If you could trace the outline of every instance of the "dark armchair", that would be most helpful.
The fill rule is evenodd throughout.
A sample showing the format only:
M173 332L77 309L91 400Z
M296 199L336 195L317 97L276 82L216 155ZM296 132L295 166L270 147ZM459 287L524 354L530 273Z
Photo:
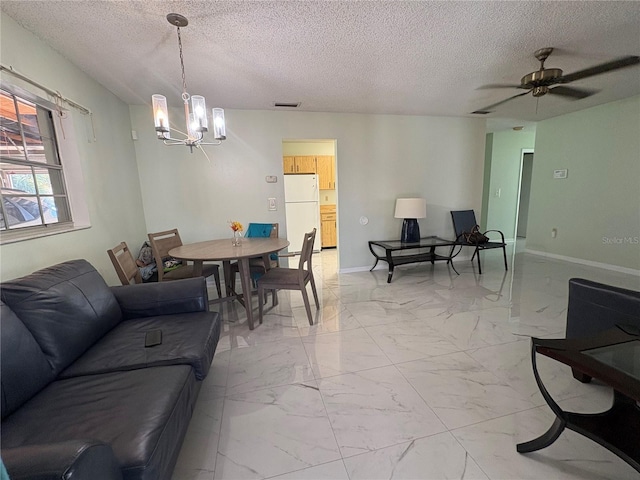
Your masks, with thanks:
M466 246L474 248L474 252L471 261L477 257L477 262L480 275L482 272L480 256L480 251L491 249L502 248L504 260L505 270L508 270L506 250L506 244L504 239L504 235L501 231L495 230L488 230L482 233L486 235L489 233L495 233L500 235L500 241L494 241L490 240L484 243L468 242L464 235L472 232L473 228L478 224L473 210L463 210L461 211L451 211L452 220L456 237L456 246L452 247L451 255L453 255L453 249L457 246L461 247Z

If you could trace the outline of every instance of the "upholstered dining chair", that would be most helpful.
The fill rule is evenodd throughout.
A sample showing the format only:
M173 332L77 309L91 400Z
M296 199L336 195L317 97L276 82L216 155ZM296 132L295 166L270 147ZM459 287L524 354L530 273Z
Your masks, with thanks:
M165 271L164 264L164 260L169 257L169 250L183 245L179 233L177 229L170 230L148 234L149 241L158 270L158 282L189 278L193 276L193 265L189 265L184 263L171 270ZM218 297L222 297L219 269L219 265L215 264L204 264L202 271L202 277L214 276Z
M504 240L504 234L498 230L487 230L482 234L493 233L500 234L501 241L494 241L490 240L484 243L480 243L470 242L466 240L465 235L471 233L477 224L475 214L473 210L463 210L461 211L451 211L452 220L456 237L456 245L452 247L450 257L453 257L453 251L456 246L462 247L467 246L474 248L474 252L471 261L476 257L478 266L479 274L482 274L480 255L480 251L491 249L502 248L503 252L505 271L508 270L506 251L506 244ZM452 258L448 262L452 262Z
M123 242L111 249L107 250L109 257L120 280L123 285L130 285L132 281L137 284L143 282L141 274L133 256L125 242Z
M249 223L245 237L250 238L278 238L279 234L279 223ZM252 279L255 287L257 278L267 271L263 257L255 257L249 259L250 270ZM235 286L236 275L239 271L238 263L234 261L231 265L230 278L230 284ZM276 253L270 255L270 263L269 268L274 268L279 266L279 257Z
M277 295L276 291L280 289L289 290L300 290L305 306L306 311L310 325L313 325L313 317L311 312L309 300L306 288L307 284L311 284L312 291L317 309L319 309L319 304L315 282L312 270L312 258L313 248L316 232L315 227L311 233L305 233L298 268L282 268L284 267L273 268L269 270L257 280L259 305L259 322L262 323L263 317L263 307L265 299L265 291L272 290L272 305L277 305Z

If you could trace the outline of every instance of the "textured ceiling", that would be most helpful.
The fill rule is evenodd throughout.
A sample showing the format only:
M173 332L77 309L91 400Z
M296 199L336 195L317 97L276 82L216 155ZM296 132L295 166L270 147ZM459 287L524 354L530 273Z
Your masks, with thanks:
M301 111L467 116L473 111L523 91L514 89L476 89L488 83L518 84L522 76L539 68L532 52L546 46L557 48L545 66L561 68L565 74L626 55L640 55L640 2L584 2L324 1L95 1L0 1L1 10L32 31L129 104L149 104L152 93L165 93L171 105L180 105L181 82L176 31L164 18L170 11L185 15L190 23L182 32L188 92L206 96L208 106L242 109L273 109L274 102L301 102ZM640 65L571 83L571 86L601 90L598 94L576 102L549 95L536 99L527 94L500 107L488 117L535 121L640 94Z

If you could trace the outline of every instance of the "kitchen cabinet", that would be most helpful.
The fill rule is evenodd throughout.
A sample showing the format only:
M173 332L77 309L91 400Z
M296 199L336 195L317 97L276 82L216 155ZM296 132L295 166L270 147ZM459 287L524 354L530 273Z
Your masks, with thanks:
M335 167L334 156L316 156L317 171L319 182L319 188L322 190L328 190L335 189Z
M331 205L320 205L321 225L321 244L322 248L333 247L337 247L336 210L335 203Z
M284 174L316 174L316 156L283 156L283 170Z

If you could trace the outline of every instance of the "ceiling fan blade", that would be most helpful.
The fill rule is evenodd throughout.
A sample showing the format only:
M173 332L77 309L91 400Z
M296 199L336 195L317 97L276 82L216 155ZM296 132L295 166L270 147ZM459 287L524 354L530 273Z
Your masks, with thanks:
M473 114L484 114L491 113L495 107L503 104L515 98L528 94L531 90L529 90L529 91L515 95L506 99L488 106L478 110L477 110L471 113Z
M522 86L521 85L509 84L487 84L489 85L484 85L477 88L477 90L485 89L504 88L522 88Z
M556 83L568 83L577 80L619 69L635 65L640 63L640 56L626 56L615 60L578 71L560 77Z
M550 88L548 93L557 95L561 95L575 100L585 98L594 94L598 92L595 90L589 90L573 88L573 87L558 86L556 87Z

